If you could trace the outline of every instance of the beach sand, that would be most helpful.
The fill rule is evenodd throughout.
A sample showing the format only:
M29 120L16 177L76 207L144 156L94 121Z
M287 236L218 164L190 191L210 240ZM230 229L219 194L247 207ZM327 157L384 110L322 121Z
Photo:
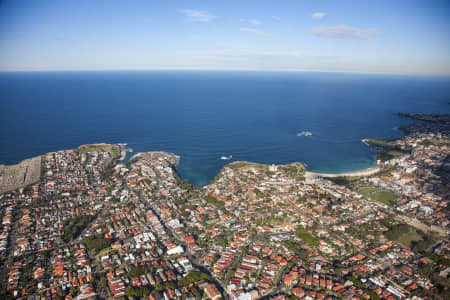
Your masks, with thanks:
M358 177L369 176L374 174L380 171L380 167L372 167L374 168L369 168L364 170L352 172L340 173L319 173L306 171L305 175L307 180L311 180L317 177L331 178L340 177Z

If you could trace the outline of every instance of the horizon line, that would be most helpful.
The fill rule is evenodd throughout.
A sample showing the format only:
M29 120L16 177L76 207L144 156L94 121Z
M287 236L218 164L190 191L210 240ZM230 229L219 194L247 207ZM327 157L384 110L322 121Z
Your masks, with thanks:
M314 70L300 69L269 69L247 68L172 68L116 68L107 68L105 69L0 69L0 73L39 72L90 72L113 71L248 71L271 72L311 73L343 73L367 75L381 75L404 76L413 76L436 77L450 77L450 73L410 73L392 72L394 73L386 72L375 72L353 71Z

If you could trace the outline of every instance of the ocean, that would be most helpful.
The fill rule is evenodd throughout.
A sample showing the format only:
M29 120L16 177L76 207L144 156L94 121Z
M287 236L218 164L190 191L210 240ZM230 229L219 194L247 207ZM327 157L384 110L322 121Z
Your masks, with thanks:
M65 72L0 72L0 164L14 164L24 159L51 151L74 148L82 144L103 142L108 143L127 143L135 152L148 151L168 151L182 157L178 169L182 178L197 186L208 184L226 163L236 160L242 160L270 164L284 164L298 161L306 163L308 170L331 173L361 170L374 165L375 152L360 140L366 138L396 138L402 135L398 127L415 121L397 115L398 112L421 113L450 113L450 79L446 77L430 77L336 73L230 71L69 71ZM310 131L312 136L297 136L301 131ZM223 161L222 156L233 157Z

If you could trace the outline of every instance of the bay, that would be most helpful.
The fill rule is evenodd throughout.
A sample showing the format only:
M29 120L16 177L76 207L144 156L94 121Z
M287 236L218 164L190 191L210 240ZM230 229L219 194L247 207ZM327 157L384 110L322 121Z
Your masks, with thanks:
M135 152L148 151L170 151L182 157L178 169L181 177L198 186L205 185L213 179L224 165L234 160L281 164L298 161L306 163L309 171L333 173L361 170L374 165L375 152L360 141L365 138L395 138L402 135L398 127L415 121L398 116L397 112L422 113L450 113L450 79L446 77L431 77L337 73L233 71L57 71L51 72L0 72L0 164L13 164L30 157L51 151L73 148L83 144L103 142L108 143L127 143ZM297 136L301 131L310 131L312 136ZM220 156L231 156L232 160L222 160Z

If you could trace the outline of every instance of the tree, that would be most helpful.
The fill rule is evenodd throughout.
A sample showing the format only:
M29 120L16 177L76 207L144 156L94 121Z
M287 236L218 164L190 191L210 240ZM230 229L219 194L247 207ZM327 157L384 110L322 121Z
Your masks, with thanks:
M209 280L210 278L211 277L207 274L202 272L196 271L192 271L194 272L191 272L185 277L178 281L178 285L181 286L186 286L192 283L202 280Z
M84 241L89 250L94 250L99 251L110 246L112 242L111 240L106 239L101 235L103 234L98 234L100 235L95 235L87 237Z
M73 240L79 236L82 232L89 224L93 219L95 217L88 215L81 215L83 216L78 216L65 222L65 224L63 228L64 234L62 238L65 243L69 242Z
M129 296L144 297L149 295L151 291L149 288L145 287L138 288L136 287L131 287L126 291L126 295Z

